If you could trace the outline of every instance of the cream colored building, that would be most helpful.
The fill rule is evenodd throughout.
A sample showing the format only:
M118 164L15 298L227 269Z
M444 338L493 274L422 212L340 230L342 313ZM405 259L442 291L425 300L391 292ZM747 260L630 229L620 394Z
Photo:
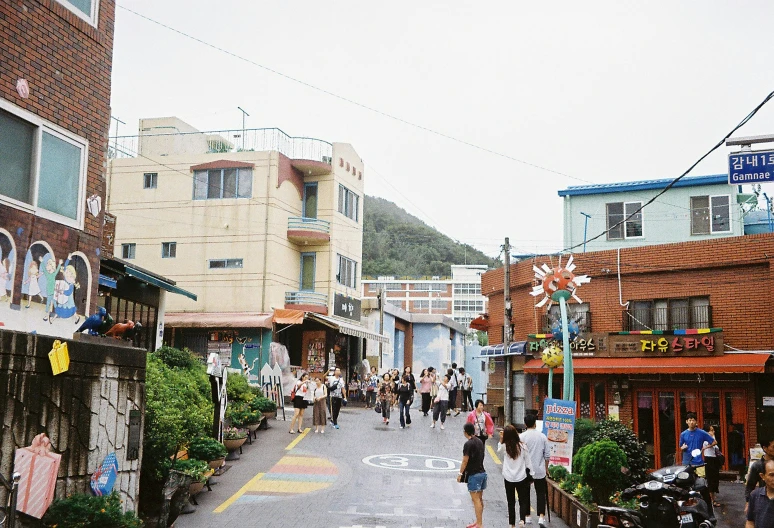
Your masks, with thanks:
M167 312L176 317L190 315L232 318L271 313L274 309L289 308L333 316L336 294L359 301L362 247L363 162L350 144L291 137L278 129L262 129L201 132L176 117L141 119L138 136L112 138L107 188L107 210L116 215L115 256L154 270L197 296L196 301L178 296L168 298Z

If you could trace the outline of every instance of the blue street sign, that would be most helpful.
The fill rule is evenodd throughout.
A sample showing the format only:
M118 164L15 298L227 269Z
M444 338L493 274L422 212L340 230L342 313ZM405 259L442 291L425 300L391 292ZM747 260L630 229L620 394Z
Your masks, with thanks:
M774 150L768 150L766 151L761 151L741 152L729 154L729 176L728 183L736 185L743 184L762 183L774 181Z

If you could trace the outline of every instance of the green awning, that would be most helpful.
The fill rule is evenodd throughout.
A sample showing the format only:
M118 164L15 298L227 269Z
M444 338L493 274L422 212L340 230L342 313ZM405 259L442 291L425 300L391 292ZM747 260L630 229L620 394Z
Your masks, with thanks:
M127 275L131 276L163 289L167 291L185 296L195 301L198 299L196 295L181 288L171 283L132 267L125 263L125 270Z

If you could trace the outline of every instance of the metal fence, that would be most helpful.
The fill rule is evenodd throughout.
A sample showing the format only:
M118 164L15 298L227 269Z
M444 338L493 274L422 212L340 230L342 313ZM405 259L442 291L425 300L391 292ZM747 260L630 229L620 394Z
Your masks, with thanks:
M328 298L326 294L309 291L287 291L285 294L285 304L291 305L312 305L327 306L328 302Z
M712 328L712 306L706 305L688 307L669 307L629 309L623 312L622 331L658 330L678 330L692 328Z
M330 222L321 219L301 217L289 217L287 230L302 230L315 231L323 233L330 233Z

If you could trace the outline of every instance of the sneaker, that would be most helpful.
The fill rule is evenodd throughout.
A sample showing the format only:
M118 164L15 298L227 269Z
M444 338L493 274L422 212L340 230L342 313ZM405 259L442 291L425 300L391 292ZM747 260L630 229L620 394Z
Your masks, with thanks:
M332 426L336 429L339 429L339 425L338 424L334 424L334 426Z
M538 521L539 526L546 526L546 522L544 518L539 518Z
M430 426L430 428L435 428L435 423L432 423Z
M401 425L400 428L400 429L404 429L405 427Z
M532 522L532 520L530 516L527 516L525 519L525 524L531 524Z
M445 429L444 424L441 424L440 429L443 430Z

